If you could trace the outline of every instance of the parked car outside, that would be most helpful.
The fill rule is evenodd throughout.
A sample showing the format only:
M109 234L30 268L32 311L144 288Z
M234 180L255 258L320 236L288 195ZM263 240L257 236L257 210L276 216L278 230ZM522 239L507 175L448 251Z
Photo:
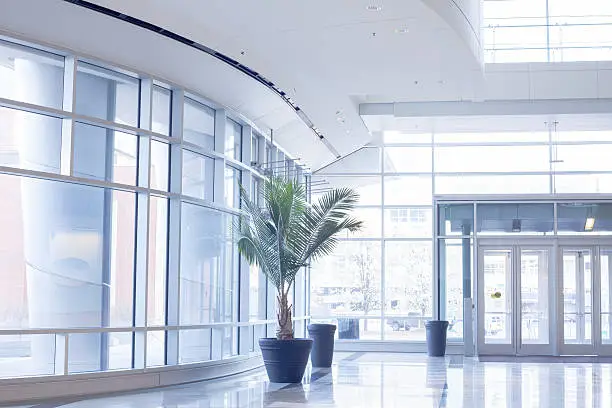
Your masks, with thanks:
M407 315L408 317L404 318L400 317L396 318L391 318L391 317L387 319L387 324L390 325L393 331L398 331L402 329L406 331L419 327L421 317L417 312L412 312Z

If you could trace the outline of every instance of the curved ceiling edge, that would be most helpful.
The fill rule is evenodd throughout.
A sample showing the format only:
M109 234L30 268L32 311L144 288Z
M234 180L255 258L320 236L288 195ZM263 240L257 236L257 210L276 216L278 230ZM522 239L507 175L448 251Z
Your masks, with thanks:
M468 47L474 56L478 65L483 69L484 65L483 48L481 40L480 27L481 5L479 0L422 0L422 2L435 12L452 28Z
M272 82L257 72L227 56L209 47L168 30L158 26L139 19L93 3L83 0L62 0L68 3L88 9L126 22L176 41L193 48L206 53L227 64L260 83L278 95L297 115L308 127L323 144L337 159L342 157L340 153L334 147L325 137L298 105L296 105L286 93L280 89Z

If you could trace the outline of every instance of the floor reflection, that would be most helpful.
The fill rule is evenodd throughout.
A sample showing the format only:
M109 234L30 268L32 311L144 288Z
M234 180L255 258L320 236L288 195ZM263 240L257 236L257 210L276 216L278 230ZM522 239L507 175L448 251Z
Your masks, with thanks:
M264 371L260 371L226 379L131 394L55 404L36 405L35 407L106 408L220 408L259 407L280 408L303 407L406 407L410 408L431 407L532 407L536 408L563 407L612 407L612 364L607 363L495 362L481 362L460 357L432 358L416 354L394 354L338 353L331 369L309 369L303 384L268 384Z

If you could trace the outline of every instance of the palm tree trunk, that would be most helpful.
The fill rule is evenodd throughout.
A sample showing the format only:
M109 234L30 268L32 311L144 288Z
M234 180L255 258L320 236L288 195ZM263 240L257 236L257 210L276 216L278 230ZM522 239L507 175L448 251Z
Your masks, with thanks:
M292 307L288 303L288 295L282 289L277 296L278 305L277 318L278 325L277 332L277 339L282 340L292 340L294 336L292 321Z

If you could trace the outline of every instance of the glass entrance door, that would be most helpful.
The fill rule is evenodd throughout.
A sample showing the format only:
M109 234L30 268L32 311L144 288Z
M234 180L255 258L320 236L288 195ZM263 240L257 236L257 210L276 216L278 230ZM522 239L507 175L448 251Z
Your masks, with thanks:
M593 263L593 249L588 247L580 248L561 247L561 264L563 271L561 275L562 282L561 286L562 290L561 297L563 314L562 331L562 345L560 350L561 354L591 355L595 353L593 318L593 275L592 271Z
M563 318L559 332L561 338L560 355L612 355L612 268L612 247L595 246L576 247L560 246L560 254L562 271L560 289L560 301L562 305Z
M551 323L549 264L551 250L547 247L523 246L519 245L501 246L480 245L478 264L479 283L478 297L478 354L539 355L552 354L551 340Z

